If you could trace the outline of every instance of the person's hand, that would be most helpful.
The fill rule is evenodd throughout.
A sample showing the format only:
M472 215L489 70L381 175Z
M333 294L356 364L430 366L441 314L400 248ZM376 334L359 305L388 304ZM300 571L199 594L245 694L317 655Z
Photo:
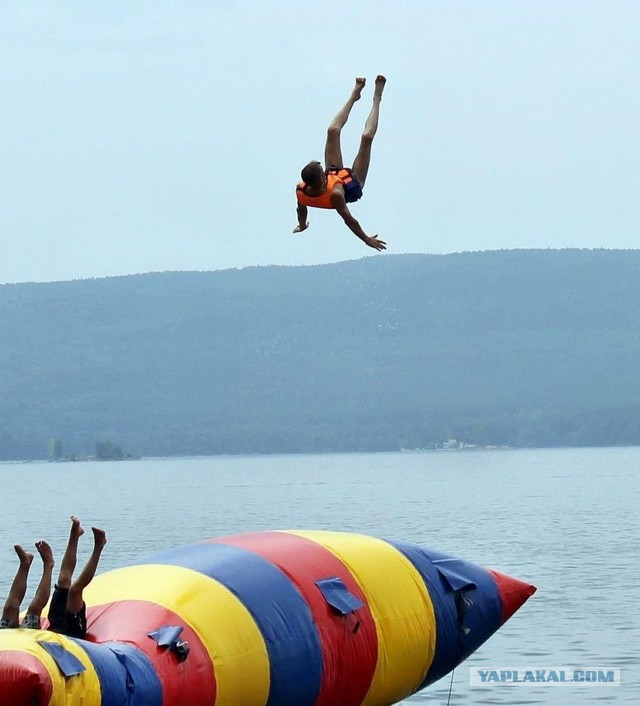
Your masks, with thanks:
M378 235L373 235L375 236L370 237L366 240L366 244L370 247L374 248L378 251L385 250L386 248L386 242L378 239Z
M305 230L309 227L309 223L308 222L303 225L298 224L298 225L294 228L293 233L299 233Z

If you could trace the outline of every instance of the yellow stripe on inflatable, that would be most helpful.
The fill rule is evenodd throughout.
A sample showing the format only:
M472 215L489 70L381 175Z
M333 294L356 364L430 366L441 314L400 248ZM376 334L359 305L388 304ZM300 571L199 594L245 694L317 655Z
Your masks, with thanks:
M363 706L384 706L398 701L415 691L423 681L434 657L436 632L433 604L421 576L401 552L382 540L362 535L324 531L291 531L327 548L347 566L365 594L376 624L378 640L378 659L375 673Z
M147 564L122 568L97 577L84 592L87 605L96 606L117 601L138 600L156 604L176 613L197 633L213 660L217 687L216 706L263 706L267 702L270 684L269 661L264 639L251 615L238 598L220 583L194 570L170 565Z
M4 631L2 644L3 650L15 650L35 656L46 668L50 676L53 689L50 704L82 704L82 706L101 706L101 689L98 677L86 652L72 640L58 634L49 631L26 629ZM59 644L76 657L87 670L81 673L68 678L64 676L49 653L42 646L38 644L37 640Z

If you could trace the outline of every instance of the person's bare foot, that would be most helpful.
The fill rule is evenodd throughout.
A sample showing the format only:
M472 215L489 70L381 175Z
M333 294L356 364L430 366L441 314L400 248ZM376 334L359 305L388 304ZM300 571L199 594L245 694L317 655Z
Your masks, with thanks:
M94 535L94 544L96 548L101 549L107 544L106 532L103 530L95 527L91 527L92 531Z
M359 77L355 79L355 86L352 92L352 98L355 102L360 99L363 88L364 89L366 82L366 78Z
M35 546L43 562L43 566L54 567L54 560L53 553L49 544L43 540L35 542Z
M374 96L381 97L386 83L386 79L383 75L378 75L375 80Z
M71 533L72 537L78 538L84 534L84 530L81 525L80 520L77 516L73 515L72 514L71 519L72 524Z
M30 566L33 560L33 554L24 550L22 546L18 545L14 545L14 549L19 559L21 565Z

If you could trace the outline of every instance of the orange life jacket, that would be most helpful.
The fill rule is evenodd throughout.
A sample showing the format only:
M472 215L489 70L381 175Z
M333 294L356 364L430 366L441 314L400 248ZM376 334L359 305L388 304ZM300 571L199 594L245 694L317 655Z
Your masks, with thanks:
M331 202L331 196L335 186L339 183L345 186L353 179L352 174L350 169L342 168L344 169L330 169L325 172L327 179L326 191L322 194L316 197L310 197L304 191L306 184L303 182L299 182L296 189L297 202L305 206L328 209L334 208Z

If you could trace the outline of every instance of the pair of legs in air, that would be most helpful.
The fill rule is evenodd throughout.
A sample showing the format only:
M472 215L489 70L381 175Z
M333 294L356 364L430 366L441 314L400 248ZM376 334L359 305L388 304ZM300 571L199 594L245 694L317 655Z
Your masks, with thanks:
M93 527L94 546L88 561L77 579L73 580L73 574L76 569L78 541L84 532L79 519L72 515L69 539L62 561L49 612L49 629L76 637L84 637L86 630L85 606L83 598L83 592L95 575L102 550L107 542L104 530ZM28 574L33 556L16 544L15 550L21 561L2 614L2 627L17 627L19 623L19 609L26 592ZM43 564L43 574L34 598L29 607L22 626L38 628L40 624L40 616L49 598L54 561L51 549L46 542L36 542L36 547L42 558Z
M54 564L53 554L49 545L43 541L34 543L43 563L43 570L41 579L33 599L28 608L26 614L21 624L19 618L20 607L26 593L28 575L34 557L32 553L25 551L23 547L15 544L14 548L19 560L19 567L11 586L8 598L4 606L0 620L0 628L26 627L36 629L40 628L40 620L42 612L50 597L52 575Z
M361 186L364 187L370 164L372 143L378 127L379 111L382 95L386 82L386 78L378 74L375 83L372 108L366 122L361 138L358 152L351 168ZM333 167L340 169L344 167L341 145L341 132L348 119L353 106L360 98L366 82L365 78L356 78L355 85L347 102L334 118L328 127L324 158L326 169Z

